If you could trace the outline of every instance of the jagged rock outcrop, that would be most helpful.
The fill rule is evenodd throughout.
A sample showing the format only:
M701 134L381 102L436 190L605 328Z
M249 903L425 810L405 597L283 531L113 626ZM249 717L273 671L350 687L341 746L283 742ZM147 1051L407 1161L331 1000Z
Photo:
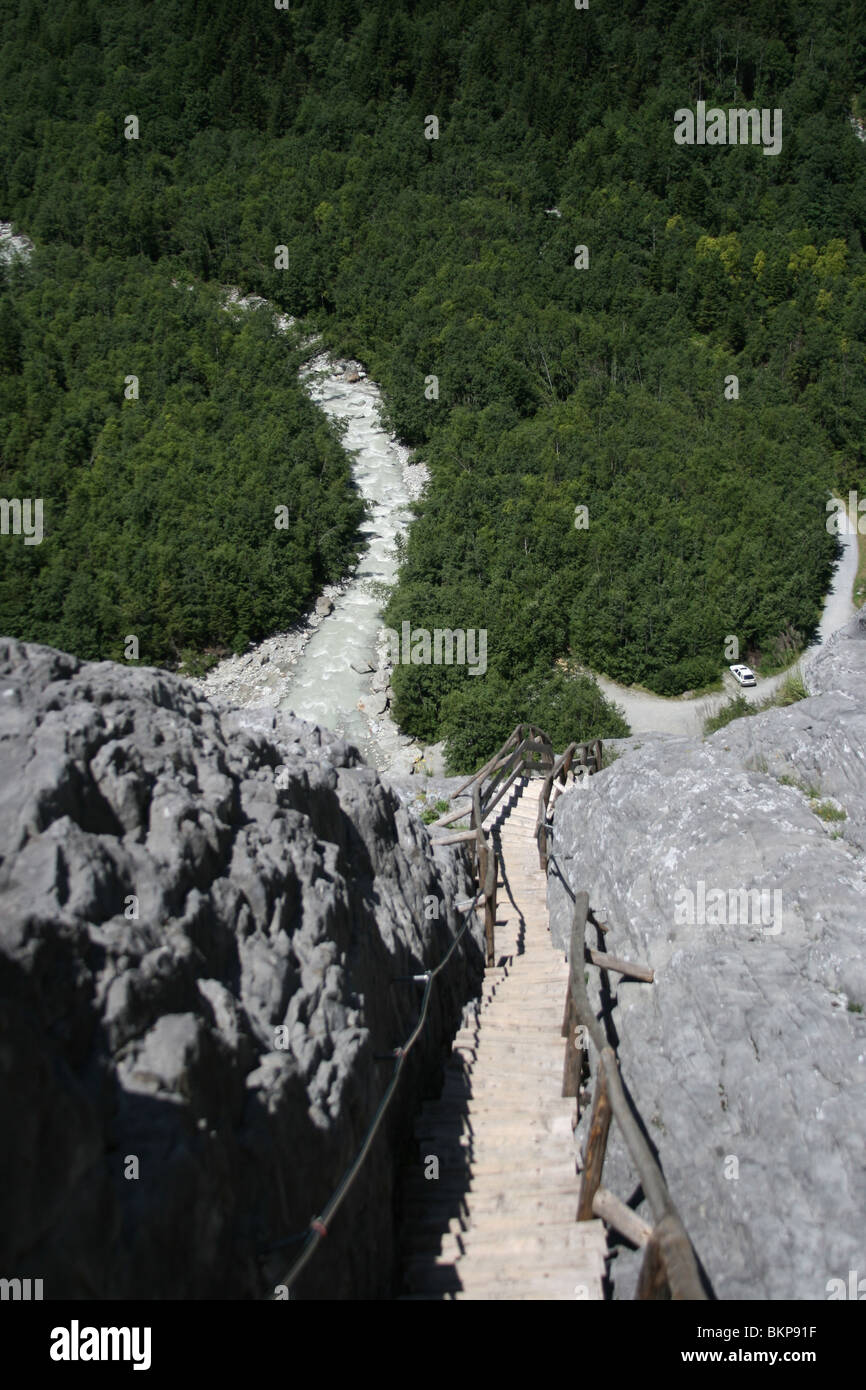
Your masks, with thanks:
M861 614L814 659L807 674L812 697L796 705L736 721L704 741L662 735L621 741L619 759L601 774L561 797L555 810L554 861L548 882L553 940L562 950L570 931L572 893L585 887L594 913L610 925L606 948L655 968L653 985L610 979L612 999L601 999L598 969L588 967L590 993L619 1046L622 1073L660 1158L671 1192L719 1298L824 1300L829 1280L866 1272L863 1234L866 1218L866 918L866 618ZM636 1174L614 1129L603 1181L626 1200L636 1191ZM623 1251L611 1267L618 1297L633 1297L638 1258Z
M378 1058L407 1037L417 1018L420 986L394 980L438 964L462 922L455 905L472 887L453 851L435 855L425 831L349 745L292 718L265 711L219 713L185 682L158 671L82 662L52 649L3 640L0 647L0 1266L3 1277L42 1277L46 1297L267 1298L300 1244L266 1255L272 1245L305 1229L353 1158L393 1068ZM433 993L428 1024L405 1066L395 1103L347 1201L297 1286L297 1297L388 1297L394 1265L392 1179L420 1094L434 1094L439 1064L483 967L478 942L468 931Z

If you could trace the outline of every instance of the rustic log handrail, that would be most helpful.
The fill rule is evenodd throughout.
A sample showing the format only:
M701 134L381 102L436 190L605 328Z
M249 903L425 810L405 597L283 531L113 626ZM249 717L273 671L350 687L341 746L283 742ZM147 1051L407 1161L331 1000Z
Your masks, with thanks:
M587 963L640 981L653 982L652 969L587 946L585 937L589 908L589 894L580 891L575 896L569 958L570 966L562 1028L567 1043L561 1095L576 1097L579 1111L581 1081L589 1040L599 1057L577 1209L577 1221L600 1218L645 1252L636 1295L639 1299L707 1300L695 1254L656 1160L622 1084L617 1059L590 1004L584 973ZM565 785L569 772L592 775L603 768L603 747L601 739L571 744L556 758L549 737L535 726L520 724L482 768L453 792L451 800L470 799L471 809L449 811L429 828L445 828L468 814L471 828L444 836L437 843L474 842L480 897L483 896L486 957L488 967L495 965L494 929L496 908L497 867L495 849L485 834L483 822L520 774L543 772L535 831L541 869L548 871L548 809L555 782ZM637 1172L653 1218L652 1225L601 1184L610 1126L616 1121Z
M589 909L589 895L583 890L575 896L569 959L570 964L563 1029L567 1042L562 1094L579 1097L586 1039L590 1040L599 1055L577 1212L578 1222L600 1216L634 1242L646 1245L636 1297L642 1299L706 1300L693 1249L659 1167L622 1085L616 1057L591 1006L586 988L585 963L600 955L586 948L585 933ZM655 1222L648 1236L641 1218L600 1186L610 1124L615 1119L633 1161ZM629 962L619 961L614 965L601 966L621 970ZM602 955L598 965L613 959ZM651 970L635 978L651 977Z
M467 794L471 796L470 830L446 837L439 843L456 843L459 834L460 839L474 840L478 883L484 898L485 957L487 966L492 967L495 962L495 929L497 870L495 850L484 832L483 823L492 806L502 797L523 769L528 730L524 725L519 724L495 755L474 776L463 783L452 795L452 800ZM434 823L434 828L451 823L455 817L453 812Z
M603 746L600 738L583 744L572 743L555 762L545 778L542 790L539 796L535 836L538 848L540 868L546 873L548 865L548 841L549 837L548 806L554 782L558 779L563 786L566 781L567 775L573 764L575 755L578 755L580 766L585 768L589 774L600 771L603 763Z
M482 779L490 773L496 763L512 746L514 742L519 742L519 736L522 726L518 726L512 733L503 745L479 771L468 778L452 795L452 799L455 799L466 791L477 780Z
M495 963L494 925L495 921L497 869L495 851L482 828L484 821L520 775L544 772L544 784L539 798L538 825L536 830L540 867L547 871L547 808L554 780L558 779L564 785L576 753L581 765L591 772L600 770L602 762L602 743L597 739L581 744L573 743L556 759L551 741L544 731L531 724L519 724L497 752L471 777L467 779L452 793L451 800L468 799L471 805L449 811L431 825L430 830L442 830L468 815L470 824L468 829L454 831L439 838L437 844L474 843L479 887L484 894L486 961L488 967Z

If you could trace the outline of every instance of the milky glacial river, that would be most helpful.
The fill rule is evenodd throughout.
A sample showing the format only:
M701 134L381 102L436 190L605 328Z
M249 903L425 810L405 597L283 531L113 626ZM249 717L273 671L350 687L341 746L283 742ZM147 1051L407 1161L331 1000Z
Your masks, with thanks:
M355 483L371 509L362 529L367 543L352 581L334 603L334 609L309 640L291 672L279 708L326 727L356 742L369 763L380 766L390 762L388 755L378 756L384 720L370 710L380 703L371 692L371 673L365 667L377 665L376 647L383 628L382 615L386 587L393 585L397 572L396 536L408 526L410 494L403 475L409 451L391 438L381 426L378 413L379 389L367 379L353 384L337 373L324 355L310 364L315 371L306 384L311 396L328 415L348 425L343 442L351 457ZM327 375L318 376L324 366Z

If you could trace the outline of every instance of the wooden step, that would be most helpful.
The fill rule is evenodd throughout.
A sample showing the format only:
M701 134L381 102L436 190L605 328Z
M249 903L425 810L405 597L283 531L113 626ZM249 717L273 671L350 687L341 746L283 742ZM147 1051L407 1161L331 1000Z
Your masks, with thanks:
M428 1223L411 1222L403 1231L402 1250L404 1259L467 1259L472 1255L498 1250L512 1255L535 1249L586 1249L585 1242L569 1233L577 1228L576 1217L577 1202L573 1200L568 1209L563 1207L545 1214L547 1219L538 1219L531 1210L498 1211L490 1209L476 1212L472 1216L454 1217Z
M441 1165L439 1179L429 1179L424 1176L425 1168L421 1163L404 1171L405 1190L408 1197L416 1197L435 1189L437 1193L476 1194L487 1196L492 1193L533 1192L543 1195L564 1190L577 1192L579 1180L574 1159L564 1154L552 1160L548 1158L528 1158L518 1174L511 1166L501 1167L492 1172L462 1164L451 1167Z
M564 1051L564 1040L555 1036L537 1039L521 1038L519 1030L494 1035L490 1029L481 1038L462 1041L456 1045L443 1070L450 1070L462 1060L470 1062L470 1071L485 1063L488 1067L497 1061L505 1065L517 1063L517 1070L554 1071L562 1067Z
M510 974L507 978L486 987L481 997L484 1003L495 1001L497 1010L520 1006L531 1006L538 1010L549 1007L558 1000L564 1009L567 986L567 979L552 977L521 981L519 971L515 974Z
M480 998L483 1002L495 1000L506 1003L514 1003L523 1000L539 1006L552 997L558 997L564 1005L568 977L557 973L540 972L533 967L527 967L525 977L520 955L510 958L515 962L501 979L482 984Z
M492 1090L526 1088L530 1085L537 1087L547 1087L556 1081L561 1085L563 1066L563 1060L561 1054L557 1061L555 1056L549 1061L527 1061L521 1066L519 1059L494 1059L486 1057L477 1059L470 1070L460 1069L448 1062L443 1069L446 1075L442 1093L448 1097L468 1093L477 1097L482 1090ZM561 1091L555 1090L554 1094L561 1099ZM456 1079L449 1085L450 1075Z
M441 1232L443 1248L438 1256L429 1251L420 1251L409 1257L417 1266L435 1261L441 1264L457 1260L478 1264L487 1260L495 1260L498 1252L525 1255L529 1266L537 1256L539 1264L549 1254L551 1268L562 1260L570 1265L583 1255L606 1257L607 1241L603 1223L597 1219L578 1223L573 1211L567 1219L540 1224L519 1213L491 1211L470 1218L467 1228Z
M528 1193L518 1192L482 1193L478 1191L465 1194L460 1203L460 1211L456 1210L452 1199L446 1193L436 1197L435 1193L420 1199L413 1199L404 1208L407 1230L421 1230L434 1226L439 1229L451 1228L451 1222L465 1227L491 1215L510 1214L520 1221L544 1224L572 1221L576 1219L578 1197L577 1179L571 1189L556 1190L551 1193L534 1192ZM432 1188L436 1185L431 1182L427 1185Z
M507 1099L494 1093L481 1097L469 1095L451 1095L424 1103L418 1119L450 1117L456 1121L464 1117L477 1119L478 1123L483 1123L502 1113L517 1117L569 1115L574 1107L574 1098L568 1098L539 1096L537 1092L532 1094L509 1095Z
M504 1262L494 1258L474 1262L471 1270L464 1266L468 1262L409 1264L405 1271L405 1286L414 1291L462 1291L465 1296L478 1297L481 1289L491 1287L502 1290L503 1296L519 1296L518 1291L529 1285L538 1290L556 1288L563 1294L570 1287L572 1297L578 1297L576 1290L580 1288L599 1290L589 1295L599 1298L604 1270L603 1256L578 1257L571 1263L565 1253L552 1262L547 1251L530 1258L519 1257L519 1268L505 1258Z
M574 1220L541 1226L517 1222L511 1217L493 1216L483 1227L471 1225L465 1230L442 1234L438 1251L418 1251L408 1256L407 1262L419 1267L434 1260L438 1263L462 1261L461 1267L468 1268L482 1260L492 1260L499 1254L520 1259L522 1269L537 1255L541 1264L545 1255L551 1255L556 1259L565 1253L579 1257L595 1247L595 1236L585 1234L581 1228L588 1223L579 1223Z
M545 1132L534 1131L528 1134L515 1135L507 1132L493 1133L488 1136L460 1136L453 1138L442 1136L425 1136L421 1144L425 1161L432 1157L439 1159L440 1171L444 1167L454 1173L463 1173L467 1179L495 1172L507 1173L511 1179L518 1181L523 1163L547 1164L553 1167L564 1166L570 1161L572 1172L576 1163L576 1154L570 1137Z
M498 1058L506 1062L512 1059L561 1067L563 1058L564 1040L551 1028L549 1036L542 1035L535 1037L523 1036L519 1026L496 1034L490 1029L486 1029L481 1036L464 1035L454 1045L451 1056L469 1056L479 1060L481 1052L487 1060Z
M486 1010L481 1014L476 1026L478 1035L483 1036L490 1030L510 1030L534 1040L543 1039L563 1042L561 1035L562 1009L553 1007L533 1007L529 1004L517 1004L509 1008L506 1000L496 1006Z
M545 1114L508 1116L505 1112L493 1118L488 1112L479 1124L477 1117L465 1117L457 1119L449 1114L441 1118L430 1117L416 1121L414 1133L419 1142L433 1148L447 1140L457 1142L463 1147L470 1146L477 1152L510 1141L516 1143L529 1137L534 1144L540 1135L565 1140L566 1144L574 1143L570 1114L555 1115Z

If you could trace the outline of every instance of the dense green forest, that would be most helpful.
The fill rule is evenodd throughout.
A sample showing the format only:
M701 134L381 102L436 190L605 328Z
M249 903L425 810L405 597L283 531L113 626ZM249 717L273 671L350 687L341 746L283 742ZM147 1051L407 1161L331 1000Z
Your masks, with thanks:
M351 488L348 458L297 381L301 352L288 350L266 311L223 310L216 290L176 283L143 256L94 258L63 245L43 250L33 270L15 262L0 296L3 366L0 382L0 413L5 437L3 487L5 497L43 497L44 541L37 545L4 538L0 576L0 628L96 659L123 659L129 635L138 639L137 658L149 664L173 663L183 656L190 666L209 643L239 648L300 613L325 582L339 578L365 509Z
M6 277L0 309L13 347L3 347L4 493L45 496L54 521L41 547L0 549L0 617L5 630L111 656L122 633L147 630L151 657L255 637L284 621L352 556L359 508L328 432L314 422L267 322L222 323L211 286L235 282L314 324L336 351L358 355L383 387L393 427L432 467L386 623L488 629L489 672L483 680L446 666L398 667L394 680L403 725L426 740L447 733L467 763L540 705L578 734L620 731L593 684L565 676L564 659L670 694L717 676L731 633L746 660L776 662L815 628L835 551L824 522L830 490L866 489L866 152L848 117L866 113L866 26L849 0L702 3L697 0L594 0L585 12L562 0L435 3L292 0L287 10L268 4L75 0L58 8L0 3L0 215L14 219L41 247L30 268ZM673 112L697 101L783 110L783 149L675 145ZM293 531L272 533L267 521L288 485L299 500ZM136 360L154 392L125 403L121 384ZM182 305L172 275L196 285ZM139 139L124 138L128 114L139 117ZM725 378L736 375L740 398L725 399ZM588 247L589 268L575 268L576 246ZM275 247L288 247L288 267L275 269ZM575 527L576 507L588 507L588 529ZM477 747L461 730L480 722Z

